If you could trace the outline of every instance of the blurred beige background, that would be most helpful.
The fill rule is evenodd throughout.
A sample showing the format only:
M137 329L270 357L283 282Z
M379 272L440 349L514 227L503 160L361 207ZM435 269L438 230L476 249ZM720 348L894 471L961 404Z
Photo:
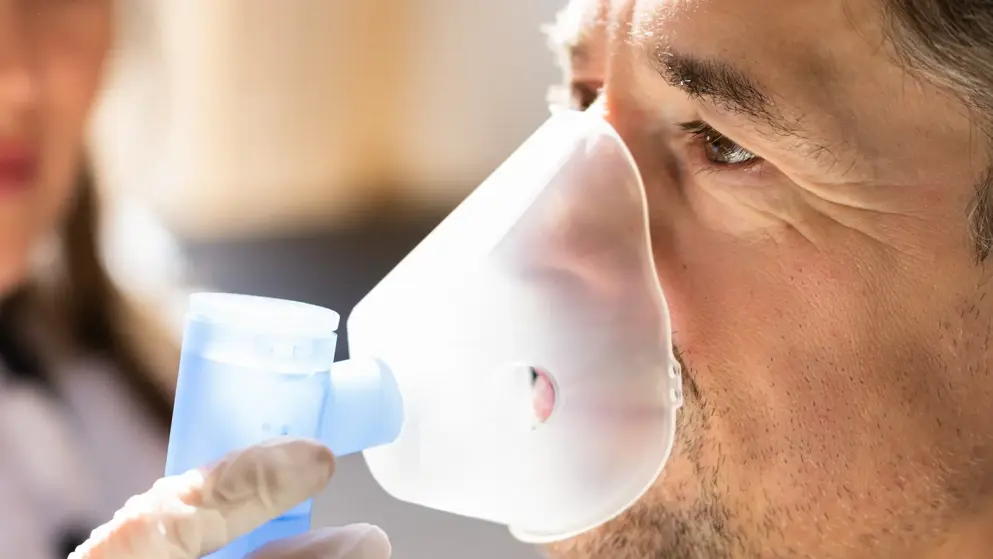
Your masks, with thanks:
M121 45L114 62L115 73L93 127L94 149L100 171L112 189L140 192L175 232L198 237L240 236L317 227L352 219L383 203L431 209L454 205L546 117L545 88L558 77L539 26L552 20L560 1L488 2L477 0L293 0L275 3L268 0L131 0L121 3Z
M521 142L547 115L545 92L560 77L539 27L551 21L564 0L513 2L474 0L120 0L120 45L92 133L92 150L112 213L107 227L107 260L113 272L133 290L163 299L179 327L185 303L182 293L171 290L176 283L304 300L336 309L345 316L358 299ZM315 521L320 524L366 521L379 523L392 535L397 559L536 558L531 548L514 542L502 527L472 521L392 501L371 479L360 456L344 458L330 490L319 500ZM339 343L339 357L347 356L347 330Z

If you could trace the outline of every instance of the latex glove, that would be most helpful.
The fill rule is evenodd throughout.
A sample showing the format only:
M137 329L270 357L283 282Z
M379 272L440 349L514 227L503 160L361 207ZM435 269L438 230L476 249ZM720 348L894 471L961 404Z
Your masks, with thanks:
M318 443L299 439L281 438L229 454L216 464L157 481L148 492L131 498L115 515L111 521L93 531L90 537L68 559L196 559L213 551L281 514L320 491L329 481L336 465L330 450ZM269 544L252 555L252 559L389 559L391 550L388 538L377 526L358 524L339 528L327 528Z

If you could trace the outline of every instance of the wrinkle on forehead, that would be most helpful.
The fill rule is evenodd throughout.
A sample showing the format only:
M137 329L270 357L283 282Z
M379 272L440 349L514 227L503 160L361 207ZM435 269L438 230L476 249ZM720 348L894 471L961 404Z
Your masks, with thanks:
M808 0L795 0L764 2L730 2L726 0L679 0L641 3L646 11L633 13L628 42L641 48L650 61L657 61L673 51L702 62L711 62L737 69L761 90L771 103L789 104L782 90L801 90L817 95L827 102L836 102L837 98L830 93L838 79L838 66L832 54L840 42L834 20L848 20L850 11L839 2L836 9L821 7L812 10Z

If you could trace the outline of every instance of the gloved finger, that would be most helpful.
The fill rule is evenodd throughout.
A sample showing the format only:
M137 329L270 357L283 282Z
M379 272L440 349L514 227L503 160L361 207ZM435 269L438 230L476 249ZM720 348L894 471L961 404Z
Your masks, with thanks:
M366 524L356 524L348 526L319 529L305 534L271 543L251 555L249 559L389 559L391 555L391 544L385 532L377 526Z
M148 492L131 498L110 522L94 530L89 538L68 559L196 559L219 548L314 495L327 484L334 470L334 458L329 449L318 443L300 439L281 438L230 453L214 465L158 480Z

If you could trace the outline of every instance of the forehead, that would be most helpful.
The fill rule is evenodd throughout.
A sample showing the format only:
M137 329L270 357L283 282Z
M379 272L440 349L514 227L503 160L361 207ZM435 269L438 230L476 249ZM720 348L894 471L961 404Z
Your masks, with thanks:
M867 79L866 66L878 66L876 71L898 76L903 74L885 38L882 5L874 0L574 0L563 13L558 26L558 43L567 46L574 66L582 66L591 58L603 58L607 50L618 51L622 42L644 60L661 57L671 49L701 59L728 62L783 99L800 96L826 110L841 98L839 88L856 86Z
M627 29L633 43L649 49L649 55L658 55L670 49L690 54L697 58L727 61L753 77L760 83L775 83L788 76L791 87L809 86L805 93L821 93L828 102L833 96L823 89L845 84L843 78L851 76L844 70L875 65L895 71L894 57L885 38L881 5L871 0L641 0L630 4ZM623 18L623 7L616 11Z
M630 19L637 29L662 31L674 39L678 38L686 40L703 39L702 31L715 38L750 36L759 48L789 36L812 39L814 43L822 43L820 39L837 40L852 32L864 34L879 28L883 20L882 4L873 0L612 0L612 10L619 16L626 12L631 14ZM825 46L823 50L831 50L831 46Z
M870 31L882 22L883 4L874 0L571 0L559 15L557 26L563 36L584 43L600 38L599 30L612 24L633 22L635 28L642 31L659 30L672 34L681 26L685 35L704 30L716 33L724 32L736 36L757 36L759 30L763 33L776 31L778 35L799 35L830 32L839 28L839 23L856 32ZM758 27L750 23L761 23Z

